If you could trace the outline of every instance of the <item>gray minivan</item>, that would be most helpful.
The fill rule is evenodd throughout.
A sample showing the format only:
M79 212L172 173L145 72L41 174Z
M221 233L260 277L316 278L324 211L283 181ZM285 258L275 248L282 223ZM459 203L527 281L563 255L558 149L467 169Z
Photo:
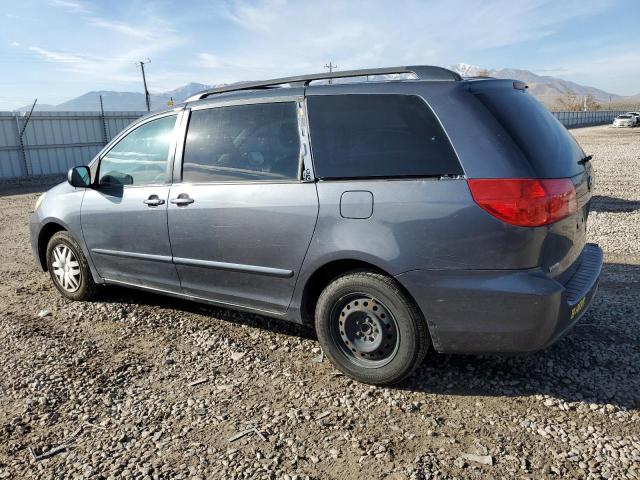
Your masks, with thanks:
M87 166L72 168L66 181L40 196L30 224L34 256L64 297L75 300L88 300L101 284L117 284L314 325L323 351L342 372L365 383L390 384L404 379L420 364L429 348L448 353L532 352L549 345L563 335L584 313L595 294L602 263L602 250L586 241L586 225L593 185L591 160L562 125L515 80L467 79L441 67L420 66L338 72L241 83L204 91L173 108L148 115L121 131Z

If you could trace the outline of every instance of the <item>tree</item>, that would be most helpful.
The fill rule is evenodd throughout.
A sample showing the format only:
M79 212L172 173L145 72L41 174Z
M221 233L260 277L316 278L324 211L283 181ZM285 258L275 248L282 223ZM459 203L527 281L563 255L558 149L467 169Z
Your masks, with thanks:
M571 92L566 92L562 95L558 97L557 96L555 109L562 111L581 111L586 110L590 111L595 110L600 110L602 107L595 99L593 95L589 94L583 97L580 97Z
M570 92L566 92L562 95L557 97L556 102L556 109L560 111L582 111L582 103L578 97L574 93Z
M603 107L597 102L592 94L588 94L585 98L584 101L584 106L586 106L587 110L591 111L594 110L599 110Z

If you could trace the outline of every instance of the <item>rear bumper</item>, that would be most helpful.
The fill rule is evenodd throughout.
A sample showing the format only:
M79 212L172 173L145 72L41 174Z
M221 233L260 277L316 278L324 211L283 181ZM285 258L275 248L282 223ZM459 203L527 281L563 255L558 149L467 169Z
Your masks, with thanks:
M581 264L573 275L564 285L549 277L541 269L525 270L485 270L481 271L417 270L404 273L396 277L407 289L418 303L427 320L434 347L438 352L455 353L522 353L535 351L550 345L563 336L584 314L596 293L603 260L602 250L596 244L587 244L578 260Z

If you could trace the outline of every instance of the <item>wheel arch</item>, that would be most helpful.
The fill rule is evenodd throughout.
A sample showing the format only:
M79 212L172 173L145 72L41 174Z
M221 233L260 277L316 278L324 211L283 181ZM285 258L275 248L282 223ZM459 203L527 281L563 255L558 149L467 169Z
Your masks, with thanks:
M47 246L52 236L56 233L62 231L69 231L66 227L60 223L52 221L45 224L41 229L38 236L38 260L43 271L48 271L48 268L46 258Z
M402 291L414 304L417 308L421 311L419 306L415 299L407 289L391 274L379 266L367 261L353 258L345 258L332 260L318 267L306 280L303 288L300 303L300 317L303 324L313 325L316 303L323 289L333 280L337 277L351 271L355 271L359 270L379 273L395 280Z

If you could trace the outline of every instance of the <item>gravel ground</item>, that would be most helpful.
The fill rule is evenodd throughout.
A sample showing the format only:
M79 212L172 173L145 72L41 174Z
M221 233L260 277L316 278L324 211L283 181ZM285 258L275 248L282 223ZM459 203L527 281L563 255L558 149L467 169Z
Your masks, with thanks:
M27 218L43 182L0 185L0 248L2 252L0 300L0 478L258 478L313 479L536 478L640 478L640 128L627 130L596 127L572 131L587 152L594 155L597 189L589 226L590 238L604 247L606 260L599 294L585 317L570 334L546 351L523 357L429 355L414 377L396 388L377 388L359 384L339 374L322 358L312 331L292 324L118 288L106 288L96 303L70 303L58 296L47 275L35 269L28 241Z

